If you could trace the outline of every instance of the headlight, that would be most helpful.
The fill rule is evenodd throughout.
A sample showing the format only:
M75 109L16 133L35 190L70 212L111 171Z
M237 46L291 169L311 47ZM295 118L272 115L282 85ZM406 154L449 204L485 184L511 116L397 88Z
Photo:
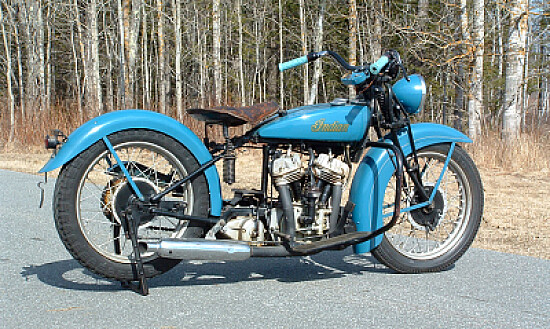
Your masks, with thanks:
M419 112L423 107L425 99L426 93L427 88L424 79L419 75L415 74L409 76L410 82L403 78L397 81L393 86L393 91L397 98L401 103L404 107L405 111L410 114L415 114Z

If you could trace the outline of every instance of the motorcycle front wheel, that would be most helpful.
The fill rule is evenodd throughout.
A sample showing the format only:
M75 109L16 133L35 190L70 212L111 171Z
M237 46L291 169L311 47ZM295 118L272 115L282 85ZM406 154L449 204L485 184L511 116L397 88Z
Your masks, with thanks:
M435 194L432 209L424 208L402 212L398 221L392 229L386 232L380 245L372 251L373 256L383 264L400 273L438 272L446 269L458 260L471 245L480 226L484 200L482 184L479 173L474 163L465 151L456 145L447 169ZM418 151L419 167L423 183L429 196L434 189L442 171L450 148L450 144L439 144L423 148ZM405 175L402 193L401 209L405 209L419 203L419 197L409 176ZM395 194L395 178L392 178L387 186L384 204L384 213L388 214L393 211L393 202ZM387 215L384 221L388 222L392 216Z
M53 205L56 227L63 243L74 258L91 271L104 277L122 281L137 280L131 241L126 239L122 223L124 211L134 192L112 154L107 149L104 142L100 140L63 166L55 186ZM108 137L120 159L143 195L154 195L198 168L199 164L190 152L178 142L163 134L147 130L129 130L115 133ZM157 240L163 238L200 237L204 236L204 227L169 217L151 216L141 219L138 231L138 239ZM185 214L204 217L208 216L209 205L208 188L204 175L200 175L182 187L167 195L164 200L180 201L186 204ZM141 254L144 264L144 269L146 277L153 277L169 270L179 263L179 260L161 258L153 254Z

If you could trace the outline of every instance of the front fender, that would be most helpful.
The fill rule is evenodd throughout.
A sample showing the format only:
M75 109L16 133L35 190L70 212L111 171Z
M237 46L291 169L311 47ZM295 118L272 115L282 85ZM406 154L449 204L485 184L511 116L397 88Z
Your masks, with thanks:
M168 135L184 145L195 157L199 163L203 164L212 159L211 154L200 140L188 127L169 117L155 112L140 110L125 110L108 113L95 118L87 122L71 133L55 157L49 160L39 172L49 172L63 165L104 137L116 132L131 129L148 129ZM205 170L205 174L209 188L211 209L209 214L220 217L222 204L221 191L219 176L215 165Z
M395 166L391 160L388 151L378 148L371 148L366 154L359 165L352 183L349 200L355 204L352 216L358 231L366 231L371 232L383 226L382 208L386 188L395 170ZM457 142L471 143L473 141L460 132L447 126L429 123L421 123L411 125L412 134L414 138L415 147L419 149L433 144ZM355 253L361 253L368 252L378 246L382 240L382 234L373 239L354 246ZM406 129L399 133L398 137L405 156L411 154L412 150ZM389 139L385 137L385 142L392 143Z

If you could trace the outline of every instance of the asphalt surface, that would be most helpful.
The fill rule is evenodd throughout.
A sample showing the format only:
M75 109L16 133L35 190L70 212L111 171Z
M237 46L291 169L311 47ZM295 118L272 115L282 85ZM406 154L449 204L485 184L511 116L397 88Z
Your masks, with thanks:
M0 170L0 312L0 328L297 328L366 328L376 326L386 328L550 328L550 261L516 255L472 249L449 270L441 273L416 275L395 275L368 255L354 255L350 248L337 252L325 252L311 257L295 258L252 259L244 262L222 263L183 262L168 273L150 280L150 295L146 297L122 288L117 282L106 280L92 274L72 259L57 236L50 207L54 181L46 185L46 202L44 208L38 209L39 191L36 185L42 177Z

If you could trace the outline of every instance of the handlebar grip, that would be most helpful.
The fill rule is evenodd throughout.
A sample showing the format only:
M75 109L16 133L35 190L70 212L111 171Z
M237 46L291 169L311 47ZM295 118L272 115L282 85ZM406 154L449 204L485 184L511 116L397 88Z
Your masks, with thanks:
M308 63L308 56L306 55L286 62L280 63L279 62L278 66L280 72Z
M375 75L377 74L388 64L389 60L388 56L384 55L380 57L375 63L371 64L370 69L369 69L371 73Z

